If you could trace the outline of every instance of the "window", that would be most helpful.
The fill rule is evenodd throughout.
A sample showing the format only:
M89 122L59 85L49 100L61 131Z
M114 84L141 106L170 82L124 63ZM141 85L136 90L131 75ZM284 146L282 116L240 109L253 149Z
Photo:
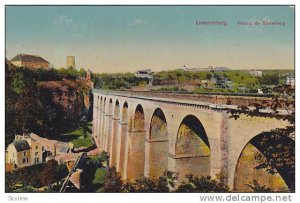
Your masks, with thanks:
M38 149L38 146L36 146L36 149Z
M38 152L35 152L35 156L38 156Z
M26 156L26 151L25 152L24 150L23 155Z
M28 158L26 158L26 163L28 163Z
M22 159L22 160L23 165L26 161L26 159Z

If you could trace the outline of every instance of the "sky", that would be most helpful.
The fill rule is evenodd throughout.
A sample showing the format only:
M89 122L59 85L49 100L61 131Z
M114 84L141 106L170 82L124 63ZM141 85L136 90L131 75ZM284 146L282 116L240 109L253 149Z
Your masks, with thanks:
M71 55L75 56L76 68L86 68L98 73L129 72L148 68L157 71L180 68L184 66L195 68L206 68L210 66L223 66L234 69L294 69L294 8L287 6L6 6L6 26L5 30L6 38L6 58L11 59L19 53L39 55L47 60L56 68L66 67L66 56ZM211 24L205 25L200 23L205 21L226 22L228 26ZM263 21L277 23L277 25L262 25ZM240 25L238 22L244 22L248 25ZM261 24L253 25L248 24L256 22Z

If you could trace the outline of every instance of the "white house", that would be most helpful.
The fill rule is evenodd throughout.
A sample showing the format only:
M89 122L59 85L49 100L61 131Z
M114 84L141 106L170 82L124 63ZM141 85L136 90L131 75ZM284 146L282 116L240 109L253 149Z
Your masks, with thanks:
M248 74L250 74L256 77L262 77L263 74L262 71L256 70L252 70L248 72L250 73Z

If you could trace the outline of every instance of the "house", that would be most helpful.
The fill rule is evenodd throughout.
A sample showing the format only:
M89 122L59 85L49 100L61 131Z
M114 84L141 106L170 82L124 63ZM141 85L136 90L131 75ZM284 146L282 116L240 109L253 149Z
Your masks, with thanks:
M25 134L21 135L17 135L16 134L15 139L12 143L11 142L7 148L6 153L6 163L9 164L13 164L15 169L16 168L20 168L43 162L43 151L45 151L44 146L43 146L35 139L28 134Z
M231 82L228 78L222 76L218 76L217 78L216 76L216 84L218 87L225 88L230 88L230 90L233 86L232 80Z
M31 165L31 148L27 140L15 140L13 143L9 144L8 148L7 149L7 158L6 162L14 165L14 168L20 168Z
M23 67L36 69L39 68L49 69L50 67L50 63L41 57L40 56L24 54L18 54L18 55L14 57L14 58L10 60L10 63L17 67Z
M147 69L143 70L140 70L136 72L135 73L135 77L142 78L148 78L149 80L148 86L152 86L154 78L153 77L153 73L155 73L150 70L152 69Z
M250 69L249 74L256 77L262 77L263 74L262 71L256 70L251 70Z
M152 77L153 72L151 72L151 69L146 69L144 70L140 70L136 72L135 71L135 76L139 78L148 78Z

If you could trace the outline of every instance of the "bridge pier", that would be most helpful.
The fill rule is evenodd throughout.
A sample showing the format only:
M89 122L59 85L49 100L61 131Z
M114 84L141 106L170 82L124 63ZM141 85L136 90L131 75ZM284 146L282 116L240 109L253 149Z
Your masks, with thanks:
M118 137L119 135L117 142L117 151L116 164L116 168L118 172L120 172L121 177L123 177L124 173L124 165L125 149L125 145L127 141L126 136L127 138L127 123L123 123L119 122L118 129Z
M183 180L185 179L185 175L190 174L194 175L195 176L209 176L211 172L210 160L210 156L198 156L194 157L188 156L184 157L176 156L169 154L168 163L168 170L179 174L179 180Z
M111 119L112 115L105 115L104 130L104 135L106 138L105 147L105 151L109 153L110 153L111 139L111 129L112 125L110 124L112 124Z
M93 129L92 134L93 132L93 137L95 140L96 142L97 134L97 130L98 130L97 126L98 114L97 116L98 111L97 109L98 107L96 106L97 104L94 106L93 115Z
M105 145L104 144L104 137L105 137L103 133L104 121L104 115L103 117L104 112L101 110L99 114L100 123L98 129L100 137L100 145L98 146L100 151L104 150Z
M127 161L126 176L128 180L134 181L138 179L142 179L144 176L145 150L144 139L145 131L129 131L128 134L128 144L127 142L128 148L128 154Z
M168 170L168 140L163 139L161 140L151 140L145 139L145 172L144 170L145 177L152 178L157 178L162 175L165 170Z
M99 147L100 147L102 143L101 142L102 135L101 132L101 122L102 124L101 115L101 104L98 108L97 115L98 119L97 120L97 140L94 141L99 143L96 145Z
M110 162L111 166L115 166L116 168L117 162L117 145L119 134L119 130L118 125L119 119L117 118L112 118L111 120L112 124L111 133L111 137L110 154Z

